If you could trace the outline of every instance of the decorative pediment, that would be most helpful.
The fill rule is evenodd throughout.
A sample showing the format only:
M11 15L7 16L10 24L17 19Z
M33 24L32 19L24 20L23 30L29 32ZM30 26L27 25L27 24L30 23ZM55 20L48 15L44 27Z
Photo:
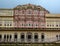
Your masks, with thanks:
M24 5L19 5L14 8L15 9L23 10L24 9L28 9L37 10L44 11L48 11L46 9L41 6L30 4L26 4Z

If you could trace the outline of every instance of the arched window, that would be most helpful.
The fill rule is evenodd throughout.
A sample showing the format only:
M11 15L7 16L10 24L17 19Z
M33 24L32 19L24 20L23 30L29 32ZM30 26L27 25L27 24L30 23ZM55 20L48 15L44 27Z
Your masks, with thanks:
M4 40L5 42L7 37L5 33L4 35Z
M11 34L10 37L10 41L12 37L12 36Z
M31 32L27 32L27 40L30 41L31 41L32 37L32 33Z
M0 42L2 38L2 37L1 33L0 36Z
M58 37L60 36L56 35L57 41L58 39Z
M41 35L41 40L44 41L45 37L43 32Z
M60 39L60 34L59 36L59 41Z
M0 33L0 38L1 40L2 36Z
M4 35L4 39L6 39L6 35Z
M15 33L14 36L14 41L17 41L17 33Z
M9 38L9 35L7 35L7 42Z
M37 41L38 41L38 33L34 33L34 40Z
M15 33L14 38L17 39L17 34L16 35Z
M7 39L7 41L11 40L12 36L8 34L5 34L4 37L4 41L6 41Z
M38 39L38 33L34 33L34 39Z
M9 35L7 35L7 40L9 37Z
M21 39L25 39L25 37L24 33L21 33Z

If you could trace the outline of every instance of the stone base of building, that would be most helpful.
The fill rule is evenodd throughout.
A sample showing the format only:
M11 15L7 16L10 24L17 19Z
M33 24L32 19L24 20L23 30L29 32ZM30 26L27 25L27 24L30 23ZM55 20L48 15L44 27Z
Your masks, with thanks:
M3 44L1 42L0 46L60 46L60 43L39 43L41 44L35 43L28 43L30 44L24 43L21 44L17 43L11 43L13 44L9 43L11 44L7 43Z

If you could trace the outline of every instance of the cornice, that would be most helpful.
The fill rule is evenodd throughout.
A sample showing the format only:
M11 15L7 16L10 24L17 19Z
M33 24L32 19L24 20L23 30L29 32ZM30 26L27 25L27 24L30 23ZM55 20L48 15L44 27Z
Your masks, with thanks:
M12 27L12 28L0 27L0 31L53 31L51 32L56 31L60 31L60 28L20 28Z

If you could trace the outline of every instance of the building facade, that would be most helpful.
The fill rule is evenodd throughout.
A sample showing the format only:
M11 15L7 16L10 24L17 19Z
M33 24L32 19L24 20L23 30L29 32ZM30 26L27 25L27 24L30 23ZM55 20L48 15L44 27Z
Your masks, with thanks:
M11 42L16 43L14 42L23 43L42 43L46 42L49 43L54 42L58 42L60 39L60 14L50 14L50 12L44 8L43 7L30 4L25 4L27 5L19 5L12 9L0 9L0 43L3 42L8 42L13 43Z

